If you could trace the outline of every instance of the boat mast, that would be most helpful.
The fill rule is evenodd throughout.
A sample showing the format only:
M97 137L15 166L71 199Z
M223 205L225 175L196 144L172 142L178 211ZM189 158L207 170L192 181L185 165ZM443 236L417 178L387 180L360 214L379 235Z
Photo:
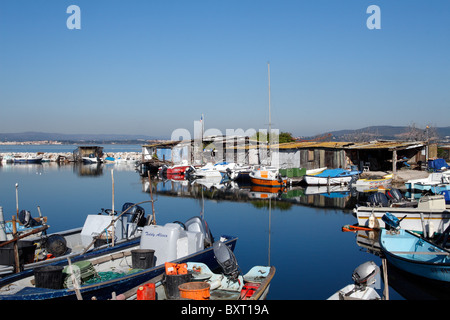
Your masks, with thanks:
M268 85L269 103L269 136L268 134L269 140L269 146L270 148L271 138L270 140L271 132L271 96L270 79L270 62L268 62Z
M270 74L270 62L268 62L268 84L269 102L269 125L268 140L268 144L269 150L268 154L269 158L269 165L271 165L271 139L272 141L271 134L272 134L271 129L271 101Z

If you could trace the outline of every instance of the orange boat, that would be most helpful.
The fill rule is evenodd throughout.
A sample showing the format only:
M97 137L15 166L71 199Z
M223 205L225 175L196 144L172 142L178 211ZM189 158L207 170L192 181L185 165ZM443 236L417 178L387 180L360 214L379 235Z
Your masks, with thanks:
M287 184L287 179L283 179L279 173L278 174L278 170L268 170L264 168L259 168L254 170L249 174L251 182L256 185L260 186L271 187L285 187Z

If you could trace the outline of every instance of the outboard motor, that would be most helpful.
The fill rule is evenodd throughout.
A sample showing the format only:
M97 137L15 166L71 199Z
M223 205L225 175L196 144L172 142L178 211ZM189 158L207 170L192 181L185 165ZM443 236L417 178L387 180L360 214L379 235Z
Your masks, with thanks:
M387 197L391 203L397 203L403 200L403 196L400 190L395 188L388 190L386 193Z
M25 210L21 210L18 217L20 222L26 227L33 227L37 226L42 225L42 223L37 221L31 217L31 213L29 211Z
M401 219L399 219L395 216L392 214L388 212L386 212L382 217L382 221L385 223L387 231L388 230L399 230L400 228L400 223L406 216Z
M385 194L380 192L378 192L373 194L372 194L369 196L367 201L369 205L385 207L389 206L388 205L388 200Z
M138 227L142 227L146 225L145 211L142 207L137 205L133 206L135 204L133 203L128 202L124 204L122 208L122 212L126 210L131 207L133 207L124 214L128 215L128 222L135 223L136 223Z
M48 237L45 242L45 247L48 253L52 254L53 256L58 257L64 255L67 251L68 250L66 240L64 237L58 234L53 234Z
M236 260L235 256L231 250L224 242L218 241L213 244L213 249L215 257L225 276L226 276L232 279L237 280L240 273L239 267Z
M378 266L372 261L369 261L362 264L355 269L352 275L352 278L356 286L361 287L371 286L372 285L376 283L376 276L379 274L380 270Z
M198 216L195 216L186 221L184 225L186 230L189 231L199 232L203 233L204 237L204 248L208 247L212 245L214 241L212 234L205 220Z

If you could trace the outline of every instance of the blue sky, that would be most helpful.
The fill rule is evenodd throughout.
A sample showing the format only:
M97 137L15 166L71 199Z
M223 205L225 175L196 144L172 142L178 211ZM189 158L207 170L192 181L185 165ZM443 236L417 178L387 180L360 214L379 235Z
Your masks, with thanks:
M449 126L450 80L450 1L434 0L345 0L341 1L329 0L179 0L69 0L1 0L0 8L0 132L34 131L68 133L120 133L170 136L173 130L184 127L193 133L194 122L204 113L206 128L215 128L225 133L226 129L266 129L268 122L268 86L267 63L270 62L271 82L272 127L301 136L343 129L356 129L374 125ZM370 5L378 5L381 11L381 30L369 30L365 22L372 15L365 12ZM69 30L65 21L71 16L66 11L71 4L81 8L81 30Z

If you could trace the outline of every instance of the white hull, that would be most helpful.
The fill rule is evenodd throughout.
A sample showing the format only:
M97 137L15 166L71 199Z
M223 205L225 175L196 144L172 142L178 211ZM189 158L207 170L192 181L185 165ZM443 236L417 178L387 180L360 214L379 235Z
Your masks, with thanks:
M400 227L403 229L419 232L424 232L424 228L427 235L432 235L435 233L442 233L450 224L450 208L445 205L445 200L443 196L430 196L420 200L417 207L373 207L361 206L354 209L356 214L359 226L374 228L385 228L385 224L382 219L383 215L388 212L396 216L399 220L405 217L400 223Z

